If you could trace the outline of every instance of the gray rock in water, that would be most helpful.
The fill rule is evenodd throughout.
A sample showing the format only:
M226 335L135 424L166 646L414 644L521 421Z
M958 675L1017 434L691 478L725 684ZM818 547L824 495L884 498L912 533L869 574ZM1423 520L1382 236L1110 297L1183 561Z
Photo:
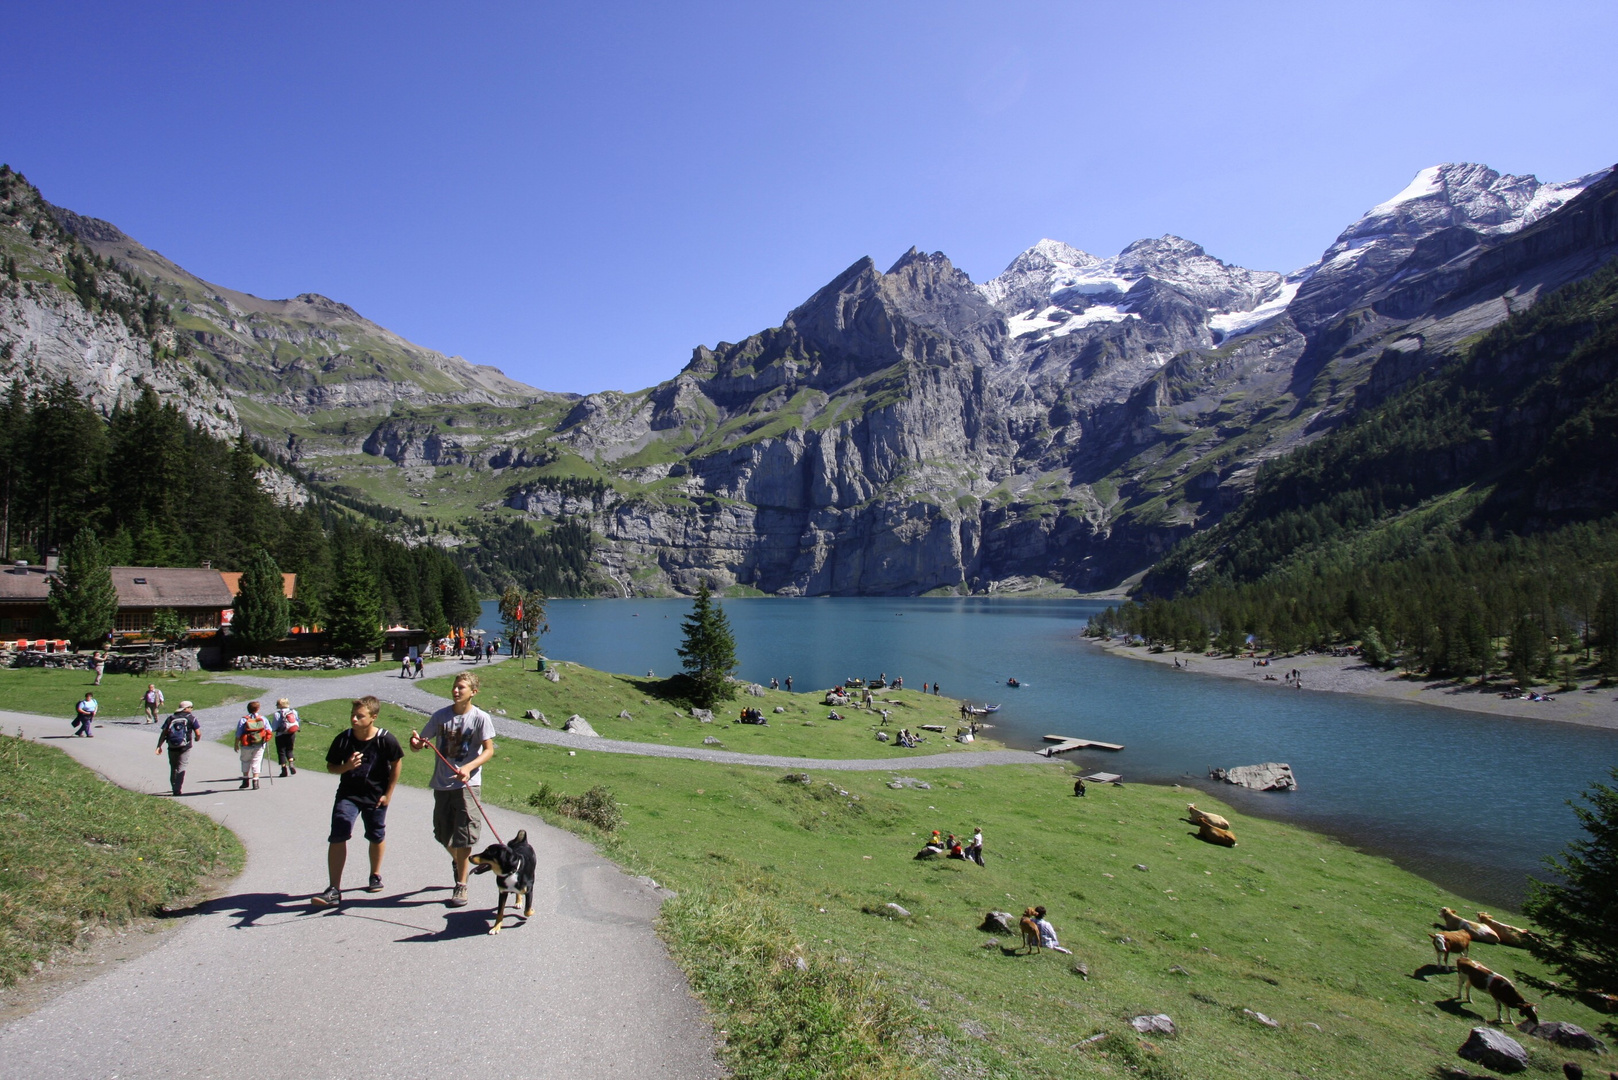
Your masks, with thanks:
M1177 1030L1171 1018L1167 1014L1137 1015L1130 1020L1131 1026L1139 1033L1173 1035Z
M631 714L626 709L617 714L620 719L629 720L633 719Z
M979 929L986 932L1011 934L1016 933L1017 921L1015 916L1008 912L996 911L989 911Z
M889 902L884 905L884 911L890 915L895 917L906 918L911 917L911 912L895 902Z
M598 732L581 716L574 714L563 725L563 730L569 733L587 736L598 736Z
M709 709L693 708L691 711L693 717L703 723L711 723L715 720L713 714Z
M1528 1065L1528 1056L1524 1048L1514 1039L1495 1029L1484 1026L1471 1029L1468 1039L1457 1051L1459 1057L1498 1072L1513 1073L1525 1071Z
M1261 1012L1244 1008L1242 1013L1246 1016L1268 1027L1275 1028L1280 1028L1279 1023Z
M1578 1026L1567 1022L1556 1021L1536 1023L1531 1021L1523 1021L1517 1025L1519 1030L1533 1037L1539 1038L1567 1048L1598 1053L1606 1053L1605 1043Z
M704 745L722 745L721 740L711 735L708 735L703 740Z
M1227 769L1215 768L1210 770L1210 778L1256 790L1296 790L1298 785L1289 764L1270 762L1256 765L1234 767Z

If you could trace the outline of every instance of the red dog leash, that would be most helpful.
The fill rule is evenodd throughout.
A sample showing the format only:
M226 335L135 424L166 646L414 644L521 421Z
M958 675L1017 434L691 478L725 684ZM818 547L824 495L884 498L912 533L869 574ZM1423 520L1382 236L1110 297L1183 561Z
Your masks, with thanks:
M472 796L473 800L489 829L499 843L504 846L504 842L493 825L477 796L475 785L467 784L466 788ZM458 768L447 760L432 740L426 738L427 745L452 773Z

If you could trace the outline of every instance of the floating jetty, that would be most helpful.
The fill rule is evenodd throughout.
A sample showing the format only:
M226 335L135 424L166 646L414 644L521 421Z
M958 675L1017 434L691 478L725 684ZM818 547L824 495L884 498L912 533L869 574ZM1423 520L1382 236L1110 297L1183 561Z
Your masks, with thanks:
M1059 735L1045 735L1043 740L1056 745L1048 746L1042 751L1045 756L1050 757L1058 754L1081 749L1096 749L1112 751L1120 751L1124 749L1124 745Z

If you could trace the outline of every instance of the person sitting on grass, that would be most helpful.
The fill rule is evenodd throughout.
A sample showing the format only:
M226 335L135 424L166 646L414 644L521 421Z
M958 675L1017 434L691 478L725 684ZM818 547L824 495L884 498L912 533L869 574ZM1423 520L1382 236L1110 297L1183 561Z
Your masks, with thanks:
M1039 933L1041 947L1065 954L1071 955L1072 951L1060 945L1055 929L1048 919L1046 908L1041 905L1035 907L1036 923Z
M346 851L356 818L363 820L365 837L369 842L370 877L365 891L375 893L383 888L380 870L384 854L386 812L401 771L403 751L394 734L376 726L381 704L373 695L352 701L350 728L335 737L326 755L328 773L340 775L331 818L331 828L328 838L328 888L310 900L314 907L337 907L341 900L341 880L346 861Z
M947 858L966 860L966 855L963 846L953 833L949 833L946 843Z

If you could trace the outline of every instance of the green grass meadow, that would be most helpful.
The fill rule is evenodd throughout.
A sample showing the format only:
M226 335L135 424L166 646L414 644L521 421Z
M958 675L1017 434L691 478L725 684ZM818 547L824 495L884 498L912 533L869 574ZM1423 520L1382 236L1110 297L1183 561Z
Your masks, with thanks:
M214 673L203 671L164 676L105 673L101 686L94 686L94 671L39 668L0 668L0 709L63 717L64 724L72 719L75 704L88 691L93 691L100 706L98 715L107 719L143 716L143 696L149 683L155 683L165 695L164 714L176 708L181 700L190 699L198 709L236 700L248 701L255 692L252 687L214 681Z
M560 681L552 684L529 661L507 661L478 671L481 688L474 702L502 722L519 721L525 711L538 709L558 729L572 713L580 714L602 737L685 747L701 747L707 737L719 738L722 749L745 753L823 758L892 758L899 768L907 757L1003 748L984 734L968 745L955 742L953 735L960 723L957 700L908 689L876 691L877 707L890 710L886 723L878 714L848 705L835 708L844 720L831 720L821 692L792 693L767 689L761 698L739 693L735 700L715 706L712 724L693 719L686 701L663 699L663 681L602 672L569 663L557 664ZM925 723L945 726L946 733L924 732L920 747L907 750L874 738L879 729L894 735L902 726L915 730ZM744 706L757 706L765 715L768 726L733 723ZM422 689L448 699L453 676L422 681ZM782 714L772 712L777 706L788 710ZM633 719L619 718L627 710Z
M56 950L72 944L84 930L97 925L120 925L153 912L158 905L189 895L204 874L239 871L245 855L241 844L229 830L171 800L133 793L104 780L57 749L0 734L0 942L0 986L9 986Z
M1071 768L1060 764L925 771L931 789L887 788L890 774L812 771L810 785L784 781L780 770L592 753L505 740L485 773L485 799L521 811L541 783L571 795L606 784L621 803L625 823L610 837L576 821L557 821L598 842L606 854L680 892L665 908L661 931L728 1037L730 1063L740 1076L1144 1076L1197 1078L1422 1076L1453 1057L1469 1028L1493 1018L1493 1003L1450 1004L1456 977L1436 970L1426 936L1442 905L1473 915L1478 907L1383 860L1289 825L1241 817L1197 791L1144 785L1094 787L1083 800L1071 794ZM1015 940L976 929L989 909L1017 911L1042 903L1074 956L1014 954ZM968 833L976 824L987 833L987 866L912 858L931 829ZM1192 800L1230 816L1241 841L1234 850L1206 845L1181 818ZM1479 945L1474 958L1504 973L1542 970L1523 951ZM1159 1011L1174 1017L1179 1034L1143 1040L1128 1027L1129 1017ZM1539 1072L1554 1072L1562 1060L1594 1060L1523 1036ZM1552 1000L1541 1014L1596 1030L1601 1018L1580 1006ZM424 785L431 762L407 755L404 781ZM1270 1029L1243 1011L1263 1012L1281 1025ZM891 901L912 913L903 919L883 914Z

